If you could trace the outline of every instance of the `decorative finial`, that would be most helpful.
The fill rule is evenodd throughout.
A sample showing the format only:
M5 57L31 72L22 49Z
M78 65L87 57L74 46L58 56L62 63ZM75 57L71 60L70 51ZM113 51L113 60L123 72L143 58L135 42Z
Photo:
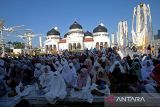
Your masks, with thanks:
M56 26L53 28L58 31L58 27Z
M102 26L104 26L104 24L102 23L99 24Z
M140 7L143 7L143 3L141 1L140 3Z

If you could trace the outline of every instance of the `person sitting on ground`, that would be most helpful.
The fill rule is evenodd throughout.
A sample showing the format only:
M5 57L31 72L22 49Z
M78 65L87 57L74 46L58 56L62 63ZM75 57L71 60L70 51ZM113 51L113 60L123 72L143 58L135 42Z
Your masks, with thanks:
M9 87L12 89L12 92L8 94L9 97L13 97L13 96L17 95L15 88L19 83L22 79L22 75L21 68L16 65L15 64L11 71L9 76L6 77L5 80L6 78L6 83L8 86Z
M77 76L76 71L74 68L73 64L72 63L68 64L68 62L65 62L63 65L63 69L61 74L68 88L69 87L74 87L76 83Z
M160 92L160 64L157 64L153 70L150 75L151 77L156 83L157 84L156 87L155 87L158 92Z
M111 82L111 92L123 92L123 87L125 84L124 85L125 81L125 77L124 79L125 75L124 77L125 72L123 67L120 63L119 61L115 61L113 65L112 65L110 69L111 75L110 74L109 78Z
M110 88L109 90L110 85L110 82L108 78L106 73L103 68L99 68L98 71L99 72L96 72L93 78L92 82L91 91L92 89L92 94L100 96L109 95L110 93Z
M77 83L73 89L71 91L71 97L75 98L79 98L87 101L91 103L93 101L93 97L90 90L91 83L91 79L88 72L86 68L81 68L80 71L79 75L78 73Z
M16 91L18 94L18 95L22 96L26 96L27 95L32 91L34 90L34 85L33 87L34 80L34 76L33 71L29 69L25 69L23 72L22 80L20 82L18 86L16 86Z

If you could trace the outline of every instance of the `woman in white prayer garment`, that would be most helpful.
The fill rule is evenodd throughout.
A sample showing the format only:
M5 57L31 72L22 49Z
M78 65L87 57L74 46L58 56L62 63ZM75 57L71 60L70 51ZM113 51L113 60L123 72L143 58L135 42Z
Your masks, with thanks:
M59 61L56 61L54 65L54 62L53 64L54 67L57 71L62 72L63 67L62 66Z
M50 89L51 85L51 81L54 73L51 71L50 66L46 65L48 66L45 66L43 70L43 74L39 77L40 83L40 88L43 89L44 92L48 92Z
M41 66L41 64L40 63L36 63L35 65L34 76L35 78L39 78L40 75L42 75Z
M73 59L73 63L75 67L75 68L77 72L80 68L80 64L78 60L79 59Z
M90 103L92 103L93 99L93 95L91 93L90 89L91 83L91 79L88 72L86 68L82 68L80 71L80 72L77 79L77 83L75 87L75 89L74 87L71 91L71 97L73 98L77 98L82 99Z
M146 60L143 64L141 75L142 75L142 80L148 80L150 76L150 74L154 68L153 64L151 60Z
M64 80L66 83L67 87L74 87L76 83L77 75L75 70L74 69L73 64L72 66L71 62L69 67L68 62L64 62L66 63L63 63L63 69L61 74L64 79Z
M66 89L66 85L63 78L60 74L59 71L53 72L54 71L50 71L50 67L48 66L47 65L44 69L44 72L40 78L40 85L42 90L43 88L43 90L45 94L46 95L44 95L46 99L49 103L53 103L53 104L59 99L63 99L65 98L67 94Z
M69 63L69 65L70 71L72 76L70 77L72 78L71 81L72 86L75 86L76 84L77 76L77 72L73 64L74 63Z

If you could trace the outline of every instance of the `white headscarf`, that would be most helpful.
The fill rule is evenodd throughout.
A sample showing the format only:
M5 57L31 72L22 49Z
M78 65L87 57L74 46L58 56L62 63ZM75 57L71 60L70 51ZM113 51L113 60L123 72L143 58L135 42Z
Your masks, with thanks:
M147 79L154 68L153 63L151 60L147 60L143 62L142 72L141 73L143 81L144 80L146 80ZM150 63L150 66L147 66L147 63Z
M66 82L69 84L71 84L72 80L72 73L70 68L69 67L68 63L66 63L63 65L63 69L61 74L65 81Z
M101 58L103 63L104 62L106 61L106 55L104 53Z
M59 61L56 61L54 66L57 71L61 72L63 68ZM57 65L59 66L56 66Z
M70 67L70 69L72 73L72 85L76 85L76 83L77 75L76 70L72 62L71 64L70 62L69 66L72 66L72 70Z
M112 71L114 70L116 65L118 64L121 71L121 73L125 73L125 71L123 67L120 63L119 61L115 61L111 67L110 68L110 72L114 72Z
M39 77L42 73L41 68L41 64L39 63L37 63L35 64L34 77L40 78Z

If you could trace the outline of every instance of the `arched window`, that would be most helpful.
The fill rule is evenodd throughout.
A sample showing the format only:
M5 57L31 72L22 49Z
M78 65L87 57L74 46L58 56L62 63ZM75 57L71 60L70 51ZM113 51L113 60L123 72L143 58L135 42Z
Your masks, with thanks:
M77 43L77 49L81 49L81 44L79 43Z
M96 42L96 48L99 49L99 42Z
M49 50L52 50L52 46L51 44Z
M100 42L100 49L104 48L103 47L103 42Z
M106 42L104 42L104 47L107 48L108 47L108 43Z
M46 45L46 50L48 50L48 45Z
M56 45L55 46L54 44L53 49L56 50Z
M72 44L70 42L69 44L68 47L69 45L69 50L72 50Z
M103 46L103 42L100 42L100 46Z
M76 49L76 43L73 43L73 49Z

